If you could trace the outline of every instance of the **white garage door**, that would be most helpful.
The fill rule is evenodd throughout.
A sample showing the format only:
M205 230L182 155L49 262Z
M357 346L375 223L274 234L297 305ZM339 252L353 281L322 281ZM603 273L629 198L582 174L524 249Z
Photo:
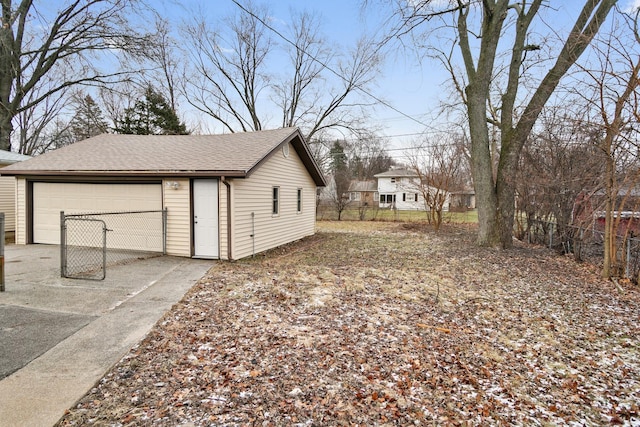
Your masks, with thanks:
M33 243L59 244L60 234L60 211L64 211L66 214L92 212L107 212L149 210L162 210L162 184L119 184L53 183L35 182L33 186Z

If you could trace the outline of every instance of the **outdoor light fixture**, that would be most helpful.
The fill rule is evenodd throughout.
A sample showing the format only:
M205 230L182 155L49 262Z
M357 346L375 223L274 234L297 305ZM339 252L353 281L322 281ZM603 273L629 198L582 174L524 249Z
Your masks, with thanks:
M176 181L167 181L165 185L169 189L177 190L180 186L180 183Z

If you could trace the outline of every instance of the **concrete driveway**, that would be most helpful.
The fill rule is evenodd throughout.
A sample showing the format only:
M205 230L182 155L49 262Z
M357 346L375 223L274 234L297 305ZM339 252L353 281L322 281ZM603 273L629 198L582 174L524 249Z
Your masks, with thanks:
M59 247L47 245L8 245L5 250L5 292L0 293L0 426L51 426L81 397L132 347L143 338L162 315L171 308L198 279L205 275L213 262L165 256L136 261L125 265L107 267L107 278L103 282L60 278Z

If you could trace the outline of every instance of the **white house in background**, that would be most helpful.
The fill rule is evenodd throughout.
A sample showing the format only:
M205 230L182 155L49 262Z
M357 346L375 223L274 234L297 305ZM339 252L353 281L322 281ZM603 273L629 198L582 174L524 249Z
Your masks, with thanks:
M428 191L432 196L439 195L444 195L445 199L443 207L446 212L449 208L450 202L450 193L427 185L421 182L420 178L416 172L410 169L402 169L393 169L376 175L379 198L379 207L401 210L427 210L423 194Z
M16 179L13 177L8 177L2 176L0 179L0 212L5 213L5 231L11 233L15 231L15 227L16 185ZM29 159L29 156L3 150L0 150L0 168L3 168L9 165Z
M391 208L401 210L426 210L423 198L420 191L420 179L414 171L407 169L393 169L386 172L376 174L378 192L379 196L379 208Z

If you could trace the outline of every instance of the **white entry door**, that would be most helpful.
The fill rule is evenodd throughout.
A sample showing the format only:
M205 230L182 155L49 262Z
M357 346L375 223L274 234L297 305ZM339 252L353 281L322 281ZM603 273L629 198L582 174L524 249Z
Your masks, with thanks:
M218 180L214 179L197 179L193 181L194 216L193 220L194 226L194 256L202 258L219 258L219 232L218 209Z

